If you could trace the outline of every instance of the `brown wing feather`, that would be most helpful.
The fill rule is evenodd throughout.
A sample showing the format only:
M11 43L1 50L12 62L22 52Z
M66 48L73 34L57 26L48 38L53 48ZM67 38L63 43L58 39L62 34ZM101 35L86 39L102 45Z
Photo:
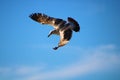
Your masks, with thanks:
M52 26L57 29L58 28L63 24L65 24L67 22L62 19L51 17L41 13L34 13L29 16L32 20L33 20L38 22L42 24L47 24Z
M41 13L34 13L29 16L32 20L33 20L38 22L42 24L46 24L53 25L53 21L56 19L54 18Z

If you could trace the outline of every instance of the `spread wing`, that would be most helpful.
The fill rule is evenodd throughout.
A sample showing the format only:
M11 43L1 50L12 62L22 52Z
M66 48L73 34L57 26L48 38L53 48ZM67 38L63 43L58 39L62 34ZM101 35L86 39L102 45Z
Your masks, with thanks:
M67 22L62 19L51 17L41 13L34 13L29 16L32 20L33 20L38 22L42 24L47 24L53 26L56 30L60 24L66 23Z
M80 31L80 27L77 21L70 17L68 17L68 22L62 19L51 17L41 13L34 13L29 16L29 17L33 20L42 24L47 24L53 26L55 29L49 33L51 34L48 35L48 37L53 34L57 34L60 35L60 41L57 47L53 48L55 50L62 46L66 45L68 43L72 36L72 30L74 30L76 32Z

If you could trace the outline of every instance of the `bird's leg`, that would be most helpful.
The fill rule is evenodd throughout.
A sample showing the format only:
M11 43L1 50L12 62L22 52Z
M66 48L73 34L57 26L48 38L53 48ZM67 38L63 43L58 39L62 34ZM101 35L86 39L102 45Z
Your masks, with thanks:
M52 34L57 34L57 30L54 30L50 31L50 33L48 35L49 38Z

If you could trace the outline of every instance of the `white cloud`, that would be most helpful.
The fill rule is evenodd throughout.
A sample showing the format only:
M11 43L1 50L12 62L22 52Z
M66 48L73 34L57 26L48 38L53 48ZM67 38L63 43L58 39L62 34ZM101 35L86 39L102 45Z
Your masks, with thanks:
M31 76L25 80L44 80L53 79L51 80L55 79L64 78L71 77L79 75L84 75L82 74L88 73L94 70L96 70L97 67L98 69L101 65L101 63L97 61L92 62L94 61L91 61L87 62L85 64L81 64L77 63L72 65L67 66L61 69L50 71L44 73L40 73L33 76Z
M18 66L15 70L16 74L22 75L31 74L32 73L33 74L37 72L41 72L39 71L43 70L43 67L39 66L20 66L19 68Z
M116 52L117 47L114 45L101 45L103 46L99 46L94 48L86 48L84 49L80 48L80 49L82 53L80 54L84 54L84 58L80 59L77 59L79 60L69 65L61 66L57 69L47 70L46 68L42 68L38 66L26 66L16 67L14 71L13 70L13 69L6 68L4 69L0 68L0 73L4 72L8 72L10 75L11 71L15 74L17 75L15 76L20 76L20 78L21 80L55 80L53 79L57 80L63 78L63 79L83 75L88 74L92 72L104 70L113 70L115 68L119 68L120 66L120 56L119 52L120 51ZM74 47L72 48L77 48L78 51L79 47ZM18 79L14 79L16 80L20 79L19 78L16 78Z
M15 77L13 78L18 77L24 77L22 76L32 75L38 72L42 72L43 69L44 71L44 67L42 66L13 66L9 67L0 67L0 76L7 77L9 78L11 76ZM16 79L15 78L15 80L16 80Z
M41 73L36 74L27 78L26 80L47 80L51 79L54 80L52 79L66 78L73 77L75 76L87 74L91 72L102 70L108 70L106 69L110 70L111 68L120 66L120 54L118 54L114 53L114 49L116 48L115 45L102 45L104 46L100 46L96 48L88 49L88 50L87 52L85 48L84 51L85 57L86 55L88 56L83 59L85 60L80 61L82 60L79 60L76 62L72 64L56 70L52 70L47 72ZM111 51L112 49L112 53Z
M4 75L8 73L9 72L11 72L11 69L6 67L0 67L0 74Z

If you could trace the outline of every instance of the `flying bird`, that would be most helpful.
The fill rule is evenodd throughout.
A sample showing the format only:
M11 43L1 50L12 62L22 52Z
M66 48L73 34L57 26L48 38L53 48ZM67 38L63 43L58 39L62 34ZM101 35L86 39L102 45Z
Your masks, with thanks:
M59 35L60 37L60 43L59 41L58 46L57 46L52 49L56 50L60 47L61 47L67 44L71 38L72 37L72 33L73 31L78 32L80 31L80 26L76 20L70 17L67 18L67 21L63 20L64 19L56 18L52 17L45 14L39 13L32 13L29 17L33 20L42 24L46 24L52 26L53 26L54 30L51 30L49 34L48 35L49 38L52 34Z

